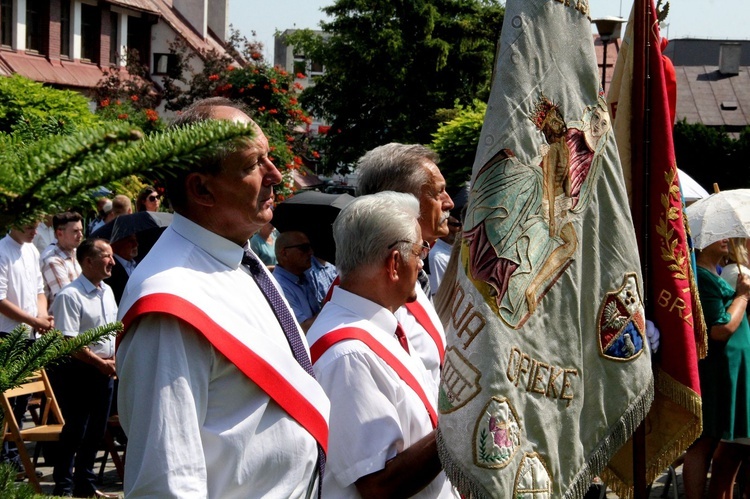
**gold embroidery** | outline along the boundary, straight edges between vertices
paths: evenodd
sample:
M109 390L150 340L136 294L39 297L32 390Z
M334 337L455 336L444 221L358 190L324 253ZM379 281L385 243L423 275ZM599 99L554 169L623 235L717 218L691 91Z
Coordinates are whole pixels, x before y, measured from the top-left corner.
M456 331L457 336L462 339L466 336L465 341L462 347L466 349L477 335L481 332L486 324L486 321L482 314L474 309L474 304L468 301L464 302L467 296L464 290L457 284L453 294L451 306L451 316L452 324Z
M573 377L579 376L578 369L563 368L535 359L523 352L517 347L513 347L510 352L506 373L507 379L517 387L521 384L525 391L543 395L547 398L563 400L567 401L566 408L570 405L574 397L575 388L573 384Z
M677 250L677 245L679 242L679 238L675 236L674 229L669 228L669 224L680 217L680 211L678 207L681 203L680 191L679 186L675 183L676 171L676 166L675 166L665 173L665 180L669 187L668 192L661 195L661 204L664 209L663 216L659 221L655 229L657 234L662 237L663 241L661 248L661 258L666 262L673 262L668 265L668 269L672 272L672 276L676 279L687 280L687 274L686 266L689 260L687 254Z

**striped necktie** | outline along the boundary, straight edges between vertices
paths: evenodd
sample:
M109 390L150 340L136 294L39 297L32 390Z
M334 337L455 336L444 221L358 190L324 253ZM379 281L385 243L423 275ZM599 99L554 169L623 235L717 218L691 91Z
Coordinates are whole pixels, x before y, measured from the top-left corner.
M279 322L289 344L295 359L306 372L315 378L311 362L303 343L291 311L285 303L278 290L262 267L263 265L249 249L245 248L242 262L250 271L251 275L264 295ZM318 468L319 472L318 493L319 499L322 486L322 481L325 468L326 457L322 447L318 444Z

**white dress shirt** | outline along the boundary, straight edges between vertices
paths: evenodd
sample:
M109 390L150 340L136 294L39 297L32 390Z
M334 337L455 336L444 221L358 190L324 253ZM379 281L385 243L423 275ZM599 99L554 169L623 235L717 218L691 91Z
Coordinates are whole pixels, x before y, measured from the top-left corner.
M323 498L359 497L355 483L359 478L384 469L386 462L434 430L423 401L389 365L362 342L354 340L344 340L330 347L313 366L317 377L331 401L329 448L326 473L323 484ZM432 383L431 377L417 356L406 355L394 333L398 322L393 314L376 303L337 287L307 334L308 341L312 345L329 331L349 326L364 329L400 358L425 388ZM442 471L429 485L414 497L457 497ZM432 403L436 404L436 391L425 390Z
M195 328L171 315L147 314L137 319L123 338L117 352L117 371L120 378L118 401L121 423L129 438L124 487L126 497L248 499L254 497L285 498L305 497L311 478L316 477L318 452L314 438L272 399L223 355ZM141 290L144 280L153 279L151 272L156 266L168 268L171 274L188 276L188 268L209 267L224 270L207 273L203 279L220 283L222 276L240 280L249 290L227 289L219 284L207 287L205 293L260 293L253 279L240 263L243 248L176 214L171 225L131 276L120 304L122 315ZM288 343L266 300L260 296L246 301L243 313L250 318L243 327L261 327L268 342ZM177 279L173 286L186 286L186 280Z
M7 300L33 317L38 316L38 295L44 293L44 286L39 261L39 252L32 243L19 244L7 234L0 242L0 300ZM10 332L20 323L0 313L0 332Z
M452 246L441 239L438 239L430 250L428 259L430 274L429 273L430 287L430 291L433 296L437 293L449 261L452 248Z
M90 329L116 322L118 309L112 290L106 283L101 282L98 287L83 275L81 275L58 293L52 305L52 313L55 318L56 326L64 336L73 337ZM111 359L115 353L115 339L111 336L89 346L90 351L102 359Z

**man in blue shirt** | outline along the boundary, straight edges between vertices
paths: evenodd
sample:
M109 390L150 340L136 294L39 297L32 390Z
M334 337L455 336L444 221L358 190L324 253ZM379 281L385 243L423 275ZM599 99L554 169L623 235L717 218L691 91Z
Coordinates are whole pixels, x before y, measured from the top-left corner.
M276 241L275 248L277 263L273 273L293 311L298 322L305 332L309 329L320 310L320 303L316 296L315 289L305 273L311 266L311 260L313 256L313 250L308 238L304 233L296 231L288 231L280 234Z

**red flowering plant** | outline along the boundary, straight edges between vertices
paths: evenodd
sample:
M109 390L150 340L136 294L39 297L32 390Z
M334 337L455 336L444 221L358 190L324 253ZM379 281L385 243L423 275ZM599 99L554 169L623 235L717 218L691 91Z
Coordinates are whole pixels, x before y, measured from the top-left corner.
M202 70L188 77L187 72L190 68L188 52L177 41L170 46L182 66L182 73L164 83L167 109L178 110L201 98L220 96L244 103L247 107L249 115L258 123L269 141L271 158L284 177L283 183L276 188L277 200L283 200L294 193L293 172L314 158L310 145L309 126L313 121L297 102L300 90L295 83L295 76L282 68L272 66L262 57L263 45L256 41L251 41L232 30L229 53L231 57L212 51L201 54Z
M97 105L96 114L106 120L114 120L127 121L148 133L154 131L163 129L164 125L155 109L161 97L150 80L147 68L140 63L137 50L131 50L128 55L128 61L126 67L114 66L103 70L103 75L95 90L95 94Z

